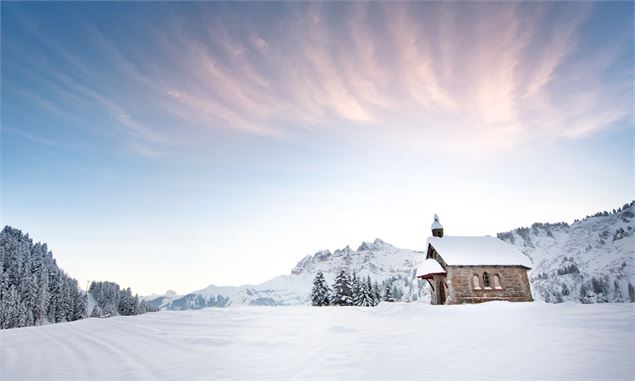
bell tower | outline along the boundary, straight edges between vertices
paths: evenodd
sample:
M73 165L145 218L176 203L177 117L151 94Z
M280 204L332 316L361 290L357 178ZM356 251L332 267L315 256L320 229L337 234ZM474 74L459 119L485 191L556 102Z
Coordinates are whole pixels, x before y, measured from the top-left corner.
M440 222L437 214L434 215L434 220L431 226L432 232L432 236L441 238L444 234L443 227Z

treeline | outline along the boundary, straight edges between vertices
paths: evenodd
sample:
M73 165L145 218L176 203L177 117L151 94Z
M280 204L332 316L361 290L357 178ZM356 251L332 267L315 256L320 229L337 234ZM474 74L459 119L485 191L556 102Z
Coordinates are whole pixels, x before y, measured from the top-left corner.
M621 207L617 209L613 209L610 213L609 211L598 212L592 215L587 215L586 218L597 217L606 217L615 214L625 212L622 218L630 218L635 217L635 213L631 210L628 209L632 208L635 204L635 199L629 203L626 203ZM575 220L576 223L579 220Z
M46 244L36 243L26 234L17 229L7 226L0 232L0 329L38 325L48 323L66 322L81 319L87 316L87 302L85 293L79 288L76 280L70 277L61 269L57 265Z
M516 240L514 233L521 237L525 246L533 247L531 234L538 235L540 230L545 231L548 237L554 238L553 232L559 229L563 229L569 228L569 224L565 222L560 222L556 223L535 223L528 227L520 227L508 232L497 233L497 237L502 240L515 244ZM618 215L625 222L629 222L635 215L633 208L635 205L635 201L633 201L611 211L606 211L598 212L592 215L587 215L584 220L596 217L606 217L614 215ZM620 239L629 234L623 228L619 228L613 237L613 241ZM609 238L608 232L604 232L604 235L600 235L600 239L603 241ZM581 222L579 219L575 219L573 224Z
M0 329L33 326L42 324L74 321L88 317L88 295L80 289L76 280L70 277L59 267L45 243L34 243L28 234L23 234L20 230L7 226L0 232ZM90 293L94 296L95 304L91 316L96 317L106 317L114 315L134 315L157 310L146 303L140 301L137 295L133 295L130 288L122 289L114 282L93 282L90 287Z
M147 312L155 312L159 310L144 301L140 301L138 295L133 296L130 288L121 289L117 283L104 281L105 282L92 282L89 288L89 292L95 300L95 305L90 315L92 317L108 317L116 315L128 316L141 314Z
M345 270L341 270L336 277L334 284L330 288L327 283L322 272L318 272L314 278L311 296L311 304L314 306L363 306L370 307L378 305L381 301L394 302L392 285L388 282L382 291L377 281L372 282L369 276L365 278L358 277L356 273L348 274Z

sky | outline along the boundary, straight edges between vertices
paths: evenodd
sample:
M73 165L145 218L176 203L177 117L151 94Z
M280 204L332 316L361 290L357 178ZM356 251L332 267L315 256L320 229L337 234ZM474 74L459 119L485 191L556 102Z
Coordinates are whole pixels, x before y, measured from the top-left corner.
M183 293L213 285L255 284L289 272L300 259L321 249L334 249L380 238L398 247L424 250L434 213L438 213L448 235L489 235L538 222L568 221L628 203L634 196L633 4L629 2L449 3L421 2L409 3L197 3L1 3L1 223L27 231L36 241L47 242L60 266L83 285L89 280L111 280L142 294L161 293L170 288Z

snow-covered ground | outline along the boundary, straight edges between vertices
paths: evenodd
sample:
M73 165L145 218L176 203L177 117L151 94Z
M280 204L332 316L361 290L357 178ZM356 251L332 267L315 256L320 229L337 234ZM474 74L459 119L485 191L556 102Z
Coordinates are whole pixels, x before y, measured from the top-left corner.
M562 304L493 302L479 305L432 306L421 303L384 303L375 308L351 307L263 307L213 308L196 311L164 311L131 317L95 318L60 324L0 331L0 380L199 380L203 379L268 380L421 380L425 379L506 380L634 380L635 309L633 304Z

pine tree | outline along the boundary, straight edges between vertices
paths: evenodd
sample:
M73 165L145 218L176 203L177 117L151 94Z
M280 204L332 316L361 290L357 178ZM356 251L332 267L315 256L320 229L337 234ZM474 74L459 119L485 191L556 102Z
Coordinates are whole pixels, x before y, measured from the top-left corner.
M357 275L354 271L352 277L351 283L352 297L352 304L355 306L361 306L362 304L362 289L359 277Z
M12 301L9 295L9 290L3 290L3 296L0 300L0 329L13 328L8 325L13 312L13 306Z
M65 321L72 321L73 319L75 304L74 290L78 290L77 281L69 277L65 276L64 281L64 298L63 296L64 303L65 317Z
M23 316L24 322L24 326L30 326L34 324L34 318L33 314L35 303L35 294L37 285L31 271L32 265L30 251L22 262L22 266L20 270L20 282L18 285L18 292L20 296L21 304L19 307L20 311L26 315Z
M386 283L384 290L383 301L390 302L394 302L392 290L392 286L390 283Z
M334 305L344 306L348 306L352 305L352 291L351 286L348 275L345 270L342 269L340 273L337 276L333 288L332 300L331 304Z
M67 314L65 296L65 283L63 279L61 272L56 278L55 281L53 296L53 304L55 305L54 322L65 322Z
M90 315L90 317L101 318L103 315L101 308L97 305L95 305Z
M44 251L46 247L37 243L32 252L33 254L33 268L32 273L36 284L35 288L33 310L34 324L37 325L43 324L46 320L46 314L48 307L49 300L48 291L48 274L45 259L46 252Z
M330 305L330 290L325 280L322 272L318 272L315 277L313 282L313 286L311 296L311 302L313 306L326 306Z
M130 287L119 291L119 300L118 311L120 315L127 316L134 315L138 314L138 304L139 304L137 295L133 297Z
M2 328L12 328L23 327L25 324L25 319L23 305L20 300L20 296L15 286L11 285L3 300L2 306L2 313L1 317Z
M382 298L380 288L376 280L373 284L372 289L372 294L374 303L373 306L376 306L381 302Z
M139 309L140 304L138 294L135 294L132 300L133 300L131 313L134 315L140 314L140 307Z
M620 286L617 280L614 280L614 302L623 302L623 298Z
M78 288L73 291L73 311L71 319L73 321L83 319L88 317L87 306L87 294L83 293Z
M360 301L360 306L369 307L374 305L373 295L372 288L372 284L369 275L367 279L360 284L360 295L361 293Z
M47 281L48 288L49 302L47 312L47 320L52 323L56 322L57 311L59 302L58 298L59 290L57 289L58 283L58 277L57 272L52 268L49 272L48 283Z

